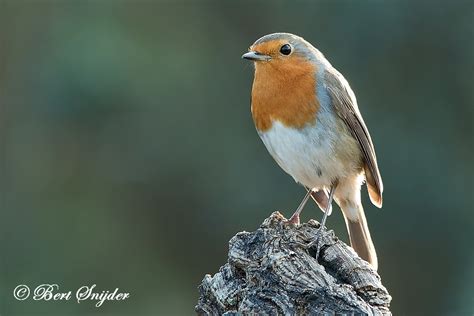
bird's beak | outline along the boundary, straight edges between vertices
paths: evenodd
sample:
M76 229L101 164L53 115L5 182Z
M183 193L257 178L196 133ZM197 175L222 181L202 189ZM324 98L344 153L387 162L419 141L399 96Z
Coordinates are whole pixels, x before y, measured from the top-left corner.
M250 51L242 55L242 58L254 61L267 61L271 59L271 56L265 55L254 51Z

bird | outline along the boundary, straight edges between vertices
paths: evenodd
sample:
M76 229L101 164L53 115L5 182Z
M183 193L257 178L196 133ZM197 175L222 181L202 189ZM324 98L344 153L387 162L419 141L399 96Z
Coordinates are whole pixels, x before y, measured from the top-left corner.
M310 197L314 200L324 213L319 230L323 228L327 218L331 213L333 200L339 205L344 217L351 245L355 252L377 270L378 260L361 201L361 186L366 183L371 202L378 208L382 207L383 182L378 167L374 146L367 127L358 108L356 97L348 82L340 72L336 70L320 51L302 37L288 33L273 33L264 36L255 41L241 58L254 62L254 76L251 93L251 113L257 132L268 151L280 167L307 190L305 196L288 222L297 226L300 222L300 214Z

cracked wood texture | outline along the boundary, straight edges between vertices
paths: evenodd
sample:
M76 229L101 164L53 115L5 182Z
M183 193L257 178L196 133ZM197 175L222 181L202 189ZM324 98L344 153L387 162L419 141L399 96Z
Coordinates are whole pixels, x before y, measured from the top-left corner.
M199 315L222 315L249 314L282 315L391 315L389 308L391 297L381 282L380 276L348 246L337 238L332 231L323 230L320 240L320 251L317 259L315 246L309 248L305 246L313 241L320 224L313 220L296 227L283 224L285 219L279 212L275 212L254 232L240 232L229 241L228 261L214 276L206 275L199 288L200 295L196 310Z

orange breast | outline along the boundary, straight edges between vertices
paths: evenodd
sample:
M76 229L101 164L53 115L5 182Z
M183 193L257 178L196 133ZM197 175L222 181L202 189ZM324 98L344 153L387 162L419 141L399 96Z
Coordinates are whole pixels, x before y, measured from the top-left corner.
M291 62L288 60L273 60L269 62L256 62L255 75L252 91L252 105L251 107L253 119L258 130L263 132L271 128L273 120L277 120L286 126L296 128L303 128L306 124L315 122L317 112L319 108L319 104L316 94L316 66L306 60L294 58Z

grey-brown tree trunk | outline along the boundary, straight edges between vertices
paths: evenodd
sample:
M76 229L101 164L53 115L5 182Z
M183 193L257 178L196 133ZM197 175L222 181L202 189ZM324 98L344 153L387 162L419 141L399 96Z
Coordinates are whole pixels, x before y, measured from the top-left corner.
M259 229L254 232L240 232L229 241L228 261L214 276L206 275L200 286L200 295L196 310L200 314L210 315L233 314L298 315L333 315L337 314L358 315L390 315L389 306L391 297L381 282L379 275L348 246L337 238L332 231L322 230L319 257L315 258L316 247L306 247L313 240L320 224L313 220L294 228L284 224L284 217L277 211L265 220Z

